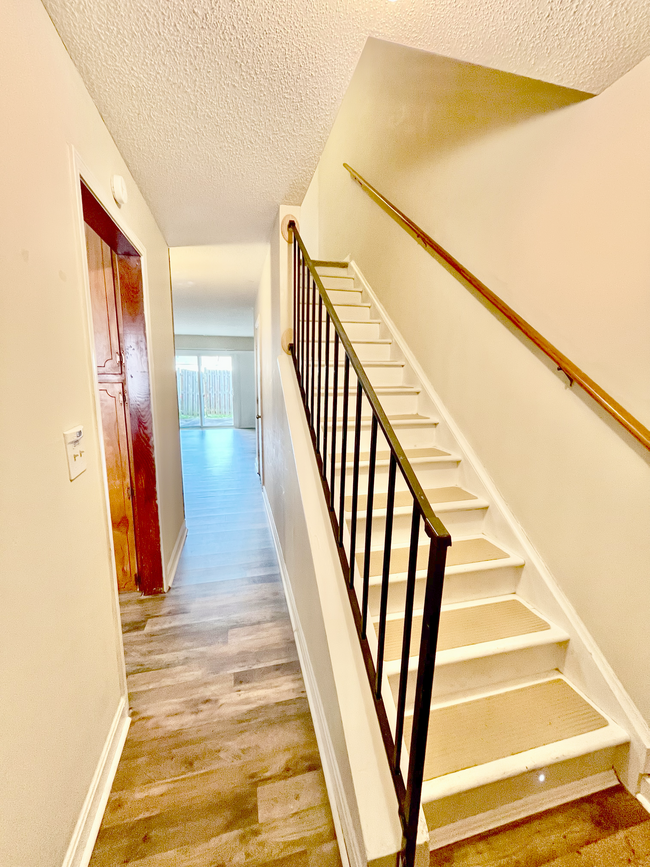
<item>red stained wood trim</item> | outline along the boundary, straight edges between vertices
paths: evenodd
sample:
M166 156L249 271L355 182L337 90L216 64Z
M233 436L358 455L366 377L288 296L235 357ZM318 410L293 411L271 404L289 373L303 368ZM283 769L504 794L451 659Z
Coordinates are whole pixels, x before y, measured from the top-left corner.
M115 274L121 349L124 353L124 365L118 377L124 384L124 394L127 404L126 420L130 445L129 453L132 484L133 519L139 586L144 595L164 593L163 571L153 436L150 387L144 307L141 259L139 253L117 226L83 182L81 187L84 221L113 251L113 267ZM115 379L116 375L98 372L99 381Z
M564 372L571 382L579 386L613 418L627 430L642 445L650 451L650 430L646 427L535 329L431 237L345 162L344 167L367 194L396 222L428 252L435 258L443 261L467 284L479 293L488 303L489 307L505 316L510 322L543 352Z
M116 259L118 280L122 311L122 344L125 360L125 383L127 391L134 473L134 517L137 545L138 570L141 591L146 595L164 592L155 462L153 443L153 427L142 284L141 260L139 256L117 254Z
M105 242L113 251L119 254L139 255L137 250L119 229L99 202L81 180L81 191L84 220Z

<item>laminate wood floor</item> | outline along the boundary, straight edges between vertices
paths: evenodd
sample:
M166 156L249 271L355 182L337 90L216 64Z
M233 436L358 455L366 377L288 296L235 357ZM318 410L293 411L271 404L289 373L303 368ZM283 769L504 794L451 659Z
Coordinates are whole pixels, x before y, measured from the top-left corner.
M253 431L221 429L182 431L182 445L188 536L172 589L165 596L142 598L136 592L120 596L132 723L89 867L216 867L245 864L280 867L340 867L341 863L318 751L258 477L254 465L255 436Z
M430 859L430 867L551 867L618 867L622 865L636 865L650 867L650 817L638 801L621 786L616 786L492 831L432 852Z

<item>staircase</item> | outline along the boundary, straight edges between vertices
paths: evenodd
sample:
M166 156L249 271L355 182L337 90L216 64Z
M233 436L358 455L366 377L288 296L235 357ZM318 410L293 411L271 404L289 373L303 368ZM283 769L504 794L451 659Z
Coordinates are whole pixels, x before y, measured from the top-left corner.
M435 417L422 383L404 357L356 270L345 264L317 267L321 280L433 508L452 536L453 545L448 551L422 798L432 849L616 784L614 768L624 763L629 740L626 734L563 674L570 636L531 604L521 591L525 560L507 543L508 533L499 533L506 520L483 490L472 490L473 475L452 432ZM412 498L398 474L393 517L391 565L383 674L388 717L394 716L402 642ZM376 460L370 565L369 605L376 631L380 600L389 456L379 445ZM419 550L404 741L408 749L428 546ZM362 417L357 540L365 538L365 499L369 462L369 417ZM353 459L350 450L346 462L345 537L349 551ZM364 571L363 552L355 555L357 575ZM355 550L364 552L360 540Z

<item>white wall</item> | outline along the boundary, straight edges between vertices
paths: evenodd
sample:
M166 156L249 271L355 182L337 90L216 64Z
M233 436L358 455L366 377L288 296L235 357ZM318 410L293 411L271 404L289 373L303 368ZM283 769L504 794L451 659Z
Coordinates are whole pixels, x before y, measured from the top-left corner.
M255 428L255 381L254 354L251 350L246 352L237 352L232 354L233 362L233 425L238 428Z
M277 220L271 236L271 252L264 267L256 308L256 321L259 316L259 344L261 371L261 393L263 468L263 482L278 534L299 619L322 702L329 732L341 777L351 805L356 803L343 729L315 573L315 568L309 541L278 365L278 358L281 353L281 334L290 323L286 293L286 281L280 277L286 273L290 247L281 239L279 224ZM291 209L281 208L281 217ZM290 211L299 218L299 208Z
M350 253L357 261L436 388L645 718L650 721L650 644L647 640L647 613L650 608L650 464L647 453L575 389L569 390L554 369L519 339L413 241L354 184L341 165L346 160L647 425L650 421L650 245L650 114L650 61L646 61L601 95L585 102L575 92L370 40L340 110L318 169L319 257L341 259Z
M175 346L177 350L248 350L252 351L254 347L254 337L230 336L202 335L193 335L175 334Z
M2 535L0 575L1 741L2 745L0 863L9 867L57 867L62 863L124 688L122 650L116 609L105 484L96 411L85 281L85 255L72 150L73 146L95 179L97 195L110 202L110 176L116 172L125 177L130 197L119 218L143 246L148 307L155 438L164 557L169 559L183 520L173 352L169 267L166 244L39 0L0 0L0 150L3 160L0 214L0 342L2 389L0 520ZM87 471L70 483L61 432L81 423L85 429Z

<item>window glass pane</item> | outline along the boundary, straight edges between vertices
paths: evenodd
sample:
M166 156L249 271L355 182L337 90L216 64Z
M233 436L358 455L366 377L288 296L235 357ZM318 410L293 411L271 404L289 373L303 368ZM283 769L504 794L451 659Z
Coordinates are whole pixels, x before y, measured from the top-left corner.
M203 370L223 370L232 371L232 358L229 356L201 356L201 362Z
M232 359L228 356L201 356L203 406L204 426L208 427L229 425L233 425L232 390Z
M180 427L200 427L200 398L198 372L198 356L176 356L176 369L179 404Z

